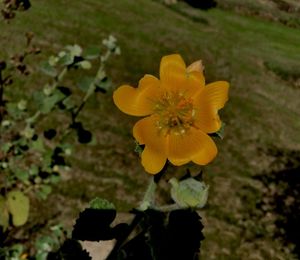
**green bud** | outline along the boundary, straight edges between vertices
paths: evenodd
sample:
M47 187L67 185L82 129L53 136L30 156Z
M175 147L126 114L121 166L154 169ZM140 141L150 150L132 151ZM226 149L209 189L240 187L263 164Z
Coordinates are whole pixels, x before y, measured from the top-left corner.
M169 181L172 187L171 190L171 196L174 201L180 206L185 208L189 207L194 208L203 208L205 205L207 201L208 193L209 186L208 186L203 182L198 181L193 178L188 178L182 181L179 181L175 178L171 178L170 181Z

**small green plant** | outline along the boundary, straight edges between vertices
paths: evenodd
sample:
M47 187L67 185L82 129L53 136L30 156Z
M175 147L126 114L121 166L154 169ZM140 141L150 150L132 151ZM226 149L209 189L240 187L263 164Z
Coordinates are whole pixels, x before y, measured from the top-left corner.
M76 142L74 139L83 144L90 143L92 139L92 133L85 128L83 123L78 120L78 116L91 96L98 92L105 93L110 86L110 82L105 74L105 62L114 54L119 54L120 50L116 43L116 39L112 35L104 40L102 46L90 48L84 50L78 45L69 45L57 54L52 56L45 62L41 64L39 69L49 78L42 88L33 87L33 92L29 95L23 94L21 99L14 92L12 88L16 88L14 80L19 77L30 77L31 71L26 62L27 56L38 54L40 50L32 45L33 34L26 34L27 44L24 52L13 56L9 61L0 61L0 227L1 235L0 246L4 247L10 244L13 230L24 225L28 220L30 209L30 202L32 198L46 199L51 192L52 186L59 181L61 171L70 166L66 158L72 154L73 146ZM20 247L10 246L7 252L17 252L22 251ZM74 71L79 72L81 69L83 74L91 76L74 77Z

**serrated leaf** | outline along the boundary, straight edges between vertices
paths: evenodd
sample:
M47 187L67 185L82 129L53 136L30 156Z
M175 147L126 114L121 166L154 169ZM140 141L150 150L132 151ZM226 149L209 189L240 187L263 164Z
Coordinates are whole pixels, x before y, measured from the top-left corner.
M87 92L91 85L92 83L93 85L94 79L95 78L89 77L84 77L81 79L80 80L77 85L78 85L79 89L80 89L84 92Z
M30 203L29 199L23 192L19 191L10 191L7 195L7 202L9 211L12 216L12 221L14 226L20 226L24 225L27 221L29 215L29 211Z
M96 241L105 240L110 240L114 238L114 230L110 226L116 216L116 209L95 209L89 208L81 212L78 219L77 219L73 229L72 236L73 239L82 240Z
M42 63L40 67L41 71L47 75L52 77L56 77L57 76L57 72L55 68L50 65L49 62L46 62Z
M90 205L90 208L95 209L115 209L115 208L114 204L105 199L103 199L98 197L89 202Z
M2 226L4 232L8 228L9 224L9 214L8 209L6 203L6 201L4 197L0 196L0 226Z

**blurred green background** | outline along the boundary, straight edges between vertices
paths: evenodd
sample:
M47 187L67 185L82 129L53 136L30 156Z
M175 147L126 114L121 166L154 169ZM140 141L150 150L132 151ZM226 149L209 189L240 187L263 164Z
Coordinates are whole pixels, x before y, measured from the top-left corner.
M158 76L159 62L163 55L180 53L188 64L201 58L205 67L206 82L225 80L230 82L230 99L221 115L226 125L224 140L217 141L219 152L216 160L204 169L204 179L210 185L209 204L199 213L203 217L205 238L201 251L202 259L298 259L293 252L297 238L289 233L290 218L299 217L299 203L294 190L298 180L291 182L287 170L299 169L300 132L300 3L296 0L217 0L217 7L204 11L180 1L170 6L159 0L110 0L72 0L32 0L32 7L28 12L20 13L8 24L0 22L0 57L6 59L23 48L25 32L31 31L35 33L34 43L43 50L38 58L40 62L69 44L78 44L84 47L101 45L102 39L110 34L116 37L123 53L107 63L107 71L115 89L121 84L137 85L139 79L146 73ZM63 180L54 190L47 203L34 202L36 207L26 228L42 229L46 225L60 221L70 228L79 211L83 209L92 198L99 196L114 202L119 210L125 212L138 204L148 183L149 176L143 171L138 156L134 151L135 145L130 132L136 119L123 114L112 104L111 91L105 95L101 94L92 99L81 117L88 129L94 133L97 143L92 145L79 146L71 161L75 168L63 175ZM20 96L43 86L48 79L37 70L30 79L20 77L13 87ZM186 165L195 173L200 170L194 165ZM180 175L175 168L169 174ZM162 191L160 201L167 195ZM292 196L292 203L285 202ZM292 230L299 228L292 225Z

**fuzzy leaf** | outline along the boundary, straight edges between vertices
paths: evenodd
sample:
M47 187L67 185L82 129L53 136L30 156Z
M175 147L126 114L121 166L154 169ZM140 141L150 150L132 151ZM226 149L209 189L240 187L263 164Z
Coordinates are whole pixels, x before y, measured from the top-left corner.
M43 99L43 103L41 105L40 111L45 114L49 113L54 107L58 102L62 101L65 97L65 96L61 91L57 90L56 91L55 90L51 96L48 96Z
M87 92L91 85L92 83L93 85L94 79L95 78L89 77L84 77L81 79L80 80L77 85L78 85L79 89L83 91L83 92Z
M83 57L86 59L90 60L95 59L100 56L101 51L99 47L90 47L86 49L85 49L83 53Z
M30 205L29 199L23 192L19 191L10 191L7 195L7 200L9 212L11 213L14 226L20 226L24 225L27 221L29 213L29 209Z
M52 77L56 77L57 76L57 72L55 68L50 65L49 62L47 62L43 63L40 67L41 71L47 75Z
M47 185L41 185L39 192L37 192L38 197L42 199L43 200L47 199L48 195L50 194L52 190L51 186Z

